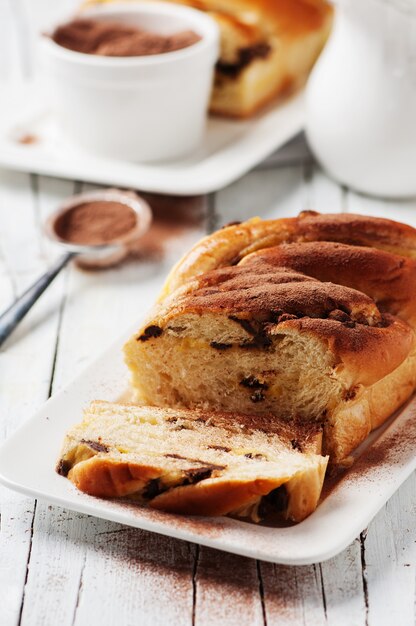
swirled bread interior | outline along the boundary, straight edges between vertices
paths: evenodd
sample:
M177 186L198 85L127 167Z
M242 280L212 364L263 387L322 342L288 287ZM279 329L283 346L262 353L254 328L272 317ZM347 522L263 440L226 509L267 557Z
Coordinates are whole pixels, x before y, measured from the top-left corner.
M269 416L258 418L241 415L228 416L223 414L203 411L186 411L95 402L85 412L83 422L70 430L66 437L57 469L58 473L67 477L81 490L89 494L102 497L129 497L156 508L178 513L214 515L232 514L258 521L270 513L277 513L290 520L301 521L317 507L328 460L320 454L322 437L319 427L299 423L290 425L279 424Z
M347 463L352 450L412 394L416 381L415 343L416 233L409 227L385 220L355 216L323 216L307 213L298 218L265 222L255 220L223 229L202 241L174 268L156 308L146 323L126 345L125 351L134 386L144 402L160 406L201 408L262 415L272 413L276 418L291 421L299 418L324 423L324 449L333 464Z

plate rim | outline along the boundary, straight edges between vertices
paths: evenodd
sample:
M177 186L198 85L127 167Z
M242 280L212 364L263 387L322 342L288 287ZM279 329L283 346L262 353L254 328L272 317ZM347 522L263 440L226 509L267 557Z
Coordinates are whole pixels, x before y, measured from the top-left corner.
M188 196L215 192L237 180L303 130L305 123L305 92L304 88L283 101L275 103L260 114L249 120L230 120L235 124L251 124L250 129L243 136L231 141L214 153L188 165L184 164L176 169L170 166L181 161L166 163L136 163L115 159L101 159L80 150L68 155L64 149L60 151L63 156L59 158L59 151L50 153L40 145L20 145L11 139L10 134L17 127L27 125L31 117L41 117L48 114L46 105L33 104L31 116L23 110L8 112L7 109L14 109L10 105L5 107L6 111L0 128L0 166L17 170L73 180L84 180L98 184L134 187L146 192L173 194ZM11 87L11 93L7 96L10 102L20 92L36 93L39 84L34 80ZM262 125L275 116L282 117L282 125L279 129L277 138L270 134L262 132ZM220 159L248 139L250 145L242 149L240 160L229 158L229 164L226 168ZM258 133L258 145L254 149L251 143ZM291 123L287 124L286 116L292 117ZM59 145L64 147L68 144L64 142Z

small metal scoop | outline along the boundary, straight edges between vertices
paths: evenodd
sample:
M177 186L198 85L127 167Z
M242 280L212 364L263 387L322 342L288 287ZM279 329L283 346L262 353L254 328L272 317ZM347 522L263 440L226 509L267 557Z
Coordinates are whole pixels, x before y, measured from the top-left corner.
M73 257L78 257L84 267L104 267L113 265L126 256L128 245L143 236L151 224L152 214L150 207L143 199L133 194L116 190L109 190L105 191L96 191L77 195L70 198L49 218L45 226L45 231L48 237L61 246L65 251L43 275L18 298L13 304L0 315L0 347L59 273ZM105 202L115 202L126 205L134 211L137 217L135 227L131 229L124 235L105 244L85 245L70 243L59 237L55 228L58 220L65 212L83 203L96 201Z

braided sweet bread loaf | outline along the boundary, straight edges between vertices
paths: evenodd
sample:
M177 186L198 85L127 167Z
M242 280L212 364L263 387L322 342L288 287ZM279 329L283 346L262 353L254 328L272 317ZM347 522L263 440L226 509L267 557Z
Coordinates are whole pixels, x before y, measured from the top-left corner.
M257 219L227 227L202 240L172 270L155 309L146 323L125 346L126 360L132 372L132 382L144 403L167 407L201 407L248 414L270 414L286 420L300 418L322 423L324 428L323 450L333 464L347 464L352 451L413 393L416 383L416 345L414 332L416 319L416 231L411 227L388 220L355 215L322 215L305 211L296 218L265 221Z

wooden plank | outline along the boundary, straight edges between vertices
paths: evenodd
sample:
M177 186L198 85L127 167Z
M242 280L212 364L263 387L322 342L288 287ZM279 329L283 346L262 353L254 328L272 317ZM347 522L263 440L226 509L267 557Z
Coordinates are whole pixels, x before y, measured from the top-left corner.
M264 219L295 215L305 206L304 189L303 185L304 175L302 164L294 167L288 167L280 169L270 169L259 171L253 171L226 188L217 192L215 207L218 217L218 226L236 220L243 221L257 215Z
M56 342L61 292L59 283L43 296L15 333L0 349L0 371L1 441L10 434L48 398ZM2 292L1 307L5 306L35 278L45 265L42 257L35 215L36 198L28 175L0 171L0 208L1 216L0 244L2 251L2 284L9 279L9 289ZM0 487L1 518L0 539L0 598L2 626L14 625L19 617L32 542L34 504L32 500Z
M31 540L31 524L33 516L34 504L32 500L18 495L0 486L0 511L1 515L0 536L0 602L2 618L2 622L7 626L14 623L19 612L26 573L26 566ZM18 409L15 398L8 397L9 383L15 384L15 377L19 373L7 364L4 348L0 353L0 407L2 418L0 424L0 442L3 442L13 427L14 409ZM8 272L4 256L0 254L0 289L2 305L12 301L15 295L15 287Z
M2 171L0 175L1 190L0 197L0 211L4 215L1 232L1 245L5 267L11 279L15 295L20 294L46 270L48 261L44 254L37 212L37 200L36 189L29 175ZM9 361L15 354L10 348L31 336L31 340L24 347L28 359L37 354L38 346L42 344L42 333L49 333L48 324L53 318L55 325L55 333L64 282L64 276L59 276L34 306L9 339L4 346ZM0 309L4 308L11 303L0 297ZM36 370L30 370L35 385L37 380ZM16 354L20 359L20 347Z
M41 253L35 214L35 197L30 175L22 173L0 170L0 183L1 187L0 198L0 211L2 215L1 236L3 255L9 271L12 277L19 276L22 287L38 272L44 269L45 265ZM24 275L28 277L24 282Z
M27 409L36 406L47 396L57 329L59 306L50 307L59 300L62 284L52 286L42 297L0 351L1 374L0 385L0 397L4 407L3 414L8 433L15 429L27 415ZM0 233L0 243L2 251L4 275L9 276L10 284L7 298L1 301L2 307L10 304L13 293L18 294L32 282L46 266L45 260L42 256L35 213L36 200L27 174L0 172L0 209L2 216L2 227ZM35 362L37 367L28 367Z
M257 170L252 172L223 190L217 192L215 207L219 225L235 220L245 220L255 216L265 219L296 216L301 210L315 210L322 213L341 212L343 205L343 191L337 184L332 181L315 165L309 162L289 167L282 167L278 169Z
M303 131L288 142L255 167L256 170L273 169L288 166L301 165L306 162L312 162L312 157L306 141Z
M344 211L345 194L341 187L328 177L316 164L311 163L305 165L305 182L306 190L305 197L306 197L304 210L314 210L323 213L336 213Z
M367 612L366 601L366 591L364 585L364 575L361 560L361 545L360 538L357 538L346 550L328 561L316 566L320 572L322 585L322 590L328 623L340 626L365 625ZM348 605L348 611L344 610Z
M365 576L368 592L369 613L368 618L369 626L389 626L396 624L411 626L415 623L415 604L414 600L416 568L416 536L415 521L416 499L416 477L414 473L390 500L370 525L365 539L363 557L365 565Z
M268 563L260 563L260 569L264 592L266 622L268 626L322 626L326 621L325 610L319 568L315 566L294 567L284 566Z
M189 544L135 529L127 528L95 518L44 505L39 507L36 517L26 600L22 616L22 624L38 625L103 624L143 625L192 624L193 587L192 577L195 547ZM36 572L37 581L36 591L47 588L47 593L33 593L32 571Z
M255 560L224 553L201 546L195 574L196 591L195 626L208 626L212 624L225 624L229 626L240 626L245 623L254 626L263 626L264 622L262 600L257 565Z
M180 626L192 626L194 586L192 577L196 547L191 544L135 529L124 528L114 524L108 526L107 531L97 532L93 541L92 549L88 550L82 577L82 585L74 618L74 625L92 624L96 623L150 626L164 626L171 623Z

